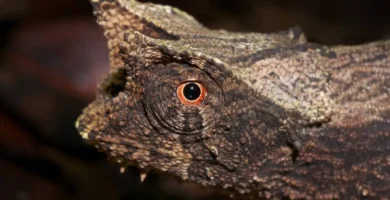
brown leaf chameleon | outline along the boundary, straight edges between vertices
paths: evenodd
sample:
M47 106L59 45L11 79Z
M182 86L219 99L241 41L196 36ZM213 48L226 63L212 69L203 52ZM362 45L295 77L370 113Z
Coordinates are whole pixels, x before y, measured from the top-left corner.
M175 8L129 0L91 0L98 23L104 30L110 52L110 72L99 85L96 99L83 112L76 124L81 136L124 166L129 165L136 166L144 172L155 170L173 175L181 179L224 190L242 198L278 199L390 199L390 41L381 41L355 46L341 46L329 47L308 43L298 27L272 34L250 33L233 33L221 30L211 30L206 28L189 15Z

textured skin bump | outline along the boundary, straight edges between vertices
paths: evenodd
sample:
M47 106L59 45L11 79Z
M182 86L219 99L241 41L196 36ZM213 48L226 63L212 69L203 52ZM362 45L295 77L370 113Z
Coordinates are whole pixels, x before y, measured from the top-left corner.
M298 28L271 34L249 33L235 33L207 29L186 13L171 7L126 0L91 0L97 20L104 30L110 52L110 71L98 86L97 97L83 112L76 124L81 136L124 166L129 165L136 166L143 170L151 169L170 174L182 179L229 192L238 198L263 199L390 199L390 41L380 41L362 45L329 47L308 43ZM202 103L196 106L183 105L176 95L177 87L186 81L197 81L208 91Z

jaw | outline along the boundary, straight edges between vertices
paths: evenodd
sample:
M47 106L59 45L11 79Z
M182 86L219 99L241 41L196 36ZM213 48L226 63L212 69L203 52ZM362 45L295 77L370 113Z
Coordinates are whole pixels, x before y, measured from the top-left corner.
M214 185L219 184L232 185L236 182L232 178L245 177L254 168L259 161L266 159L273 159L270 152L276 151L276 147L286 146L291 138L286 132L280 130L287 125L280 123L284 119L289 118L284 110L268 101L264 101L238 88L229 90L224 95L239 96L247 100L237 99L227 99L224 105L227 109L221 110L223 114L214 128L207 129L207 138L185 144L181 136L175 137L176 133L158 132L152 127L144 113L132 96L121 93L116 97L100 96L86 108L77 121L76 126L82 137L87 141L92 143L122 165L135 165L141 169L153 169L175 175L185 180L189 179L207 185ZM259 157L253 157L254 151ZM265 158L264 154L270 158Z
M105 126L100 123L93 123L89 124L85 122L90 122L90 118L104 112L98 112L99 108L95 106L96 103L92 103L79 118L76 123L76 127L80 133L81 136L89 143L94 145L99 150L106 153L110 160L119 163L122 167L131 166L135 166L140 169L141 172L149 171L151 169L173 174L183 179L188 179L188 169L192 161L192 155L180 145L171 145L169 149L162 146L156 145L156 143L163 143L168 144L173 142L166 142L165 139L159 136L155 137L152 135L158 135L151 131L147 131L147 136L144 131L118 130L114 126L106 124ZM107 119L100 121L108 121ZM142 136L138 134L142 132Z

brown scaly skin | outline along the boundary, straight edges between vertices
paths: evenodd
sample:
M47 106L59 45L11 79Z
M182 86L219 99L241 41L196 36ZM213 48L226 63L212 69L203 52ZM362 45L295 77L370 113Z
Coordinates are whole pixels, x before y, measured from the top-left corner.
M307 43L297 28L274 34L232 33L207 29L182 11L166 6L139 3L131 0L91 0L99 23L105 31L110 51L111 66L109 75L99 84L97 98L84 111L76 125L83 138L97 146L123 165L137 165L143 172L151 169L171 174L182 179L199 183L209 187L215 186L242 198L291 199L390 199L390 41L385 41L351 47L344 46L328 47ZM176 95L176 89L184 81L195 80L206 86L207 94L203 102L197 106L183 105Z

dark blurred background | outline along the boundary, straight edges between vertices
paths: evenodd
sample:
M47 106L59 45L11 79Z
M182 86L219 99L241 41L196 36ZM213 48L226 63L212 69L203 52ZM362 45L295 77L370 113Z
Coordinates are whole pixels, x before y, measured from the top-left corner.
M74 127L74 122L81 111L94 97L95 87L98 80L108 69L107 51L101 29L96 25L88 0L0 0L0 199L36 200L59 199L206 199L225 198L190 184L182 184L171 178L152 174L140 185L138 170L129 167L122 175L118 166L107 161L104 154L96 152L95 149L84 144ZM192 0L156 0L151 2L173 5L180 8L193 15L208 27L236 31L273 32L297 25L301 26L311 41L329 45L346 44L357 44L387 38L390 34L390 0L316 0Z

